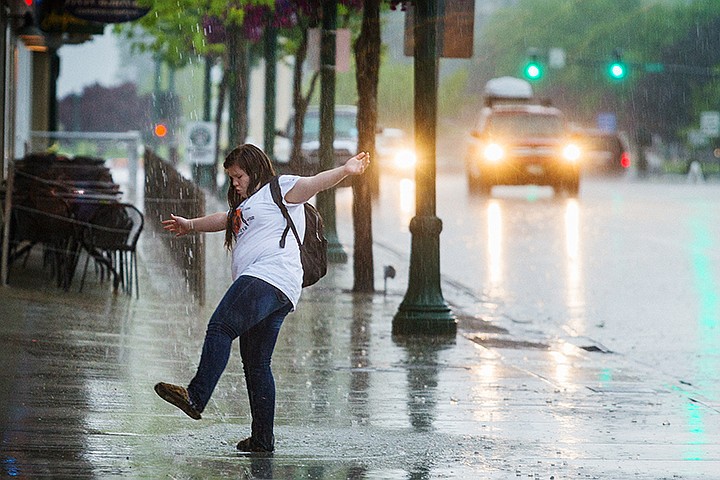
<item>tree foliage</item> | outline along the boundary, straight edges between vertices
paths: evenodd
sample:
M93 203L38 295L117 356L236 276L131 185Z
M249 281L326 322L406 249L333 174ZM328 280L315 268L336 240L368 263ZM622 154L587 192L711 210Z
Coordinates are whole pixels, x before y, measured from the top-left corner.
M130 42L134 51L151 53L155 59L167 64L172 68L182 68L192 61L199 55L222 52L223 46L207 42L203 26L205 18L212 15L224 15L236 21L242 21L242 10L233 7L231 2L224 2L224 7L217 0L138 0L138 4L151 7L151 12L134 22L120 24L116 25L116 31Z
M279 56L294 56L293 96L294 128L295 135L290 160L291 169L302 171L302 155L301 150L304 115L318 82L318 72L312 72L309 81L304 81L305 61L308 49L308 29L320 25L324 2L320 0L237 0L220 2L216 0L154 0L154 10L135 26L120 28L126 38L135 43L136 50L153 52L155 58L175 68L183 67L200 55L218 55L224 64L224 76L219 94L219 102L224 101L225 87L231 95L230 144L237 143L244 139L245 128L236 124L246 122L245 114L247 107L247 45L262 39L267 26L272 25L277 29L283 51ZM359 116L360 145L365 150L373 152L377 118L377 94L380 59L380 16L381 4L394 8L403 7L404 2L381 0L337 0L338 10L337 28L349 28L354 34ZM370 186L367 182L357 185L356 193L361 200L355 202L354 218L359 221L364 237L357 239L356 245L361 247L362 262L358 263L356 289L369 292L373 289L372 242L370 223ZM217 112L222 111L219 103Z
M549 0L520 0L516 5L498 11L489 22L482 36L483 62L479 69L482 83L493 76L510 75L519 76L528 49L532 47L546 55L551 48L562 48L566 52L567 66L562 69L548 69L545 77L534 86L541 95L550 98L568 112L573 119L590 125L600 111L611 111L616 113L622 127L633 130L643 125L668 137L673 137L696 116L695 105L687 98L699 98L697 91L705 91L712 78L665 70L661 73L649 72L645 65L657 63L707 66L712 67L720 62L717 34L720 15L720 3L712 0L677 2L638 0L571 0L560 2ZM604 67L617 47L623 52L623 59L630 67L630 75L620 83L610 81Z
M720 63L720 38L717 33L720 28L720 5L711 2L705 4L697 3L688 8L674 12L685 27L675 33L673 41L664 46L657 55L658 62L665 65L665 73L642 76L634 86L632 102L638 121L651 131L670 137L682 132L698 124L699 112L706 110L717 110L720 102L720 91L717 86L718 71L717 67ZM667 17L663 23L670 23Z
M111 132L146 131L149 123L149 115L152 101L150 95L138 95L136 87L133 83L127 83L114 87L104 87L97 83L84 88L80 94L72 94L65 97L58 103L58 117L64 131Z
M152 7L150 13L135 23L118 25L117 31L130 42L136 51L152 53L153 57L173 69L179 69L195 61L199 56L214 56L219 58L224 71L219 99L224 101L226 88L229 94L231 109L229 130L232 144L242 142L248 129L246 116L248 88L247 82L248 72L254 60L252 45L259 43L263 36L266 26L271 24L280 31L280 57L291 56L296 58L293 101L294 111L303 114L316 85L315 74L311 79L307 92L302 92L305 87L303 65L307 50L307 29L319 24L322 10L322 0L137 0ZM363 4L363 0L338 0L340 27L346 26ZM299 154L299 141L294 141L293 164L297 161ZM303 119L302 115L296 115L297 121L301 126ZM219 117L220 104L216 110ZM295 129L302 133L302 128Z

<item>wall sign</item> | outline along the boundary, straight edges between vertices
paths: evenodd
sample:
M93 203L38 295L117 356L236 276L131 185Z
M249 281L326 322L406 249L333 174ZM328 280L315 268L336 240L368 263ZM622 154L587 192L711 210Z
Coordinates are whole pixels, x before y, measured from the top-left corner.
M191 163L201 165L211 165L215 164L217 140L216 137L216 128L214 122L188 122L186 126L186 147Z

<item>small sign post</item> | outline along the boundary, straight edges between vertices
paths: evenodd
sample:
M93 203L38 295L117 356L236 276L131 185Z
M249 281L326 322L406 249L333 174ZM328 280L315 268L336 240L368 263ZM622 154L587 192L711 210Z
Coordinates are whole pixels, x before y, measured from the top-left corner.
M705 111L700 113L700 128L704 135L710 138L715 138L720 136L720 111Z
M186 147L191 163L195 164L206 165L215 163L216 141L216 131L214 122L188 122L186 128Z
M210 188L214 190L216 182L215 175L215 171L217 138L215 124L212 122L190 122L186 124L186 151L191 164L193 165L193 173L196 183L201 186Z

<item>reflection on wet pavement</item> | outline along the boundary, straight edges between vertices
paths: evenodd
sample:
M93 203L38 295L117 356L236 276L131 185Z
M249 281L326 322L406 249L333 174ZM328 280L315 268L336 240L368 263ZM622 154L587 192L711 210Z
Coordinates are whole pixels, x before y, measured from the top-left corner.
M233 450L236 442L248 433L249 416L239 355L235 354L201 422L192 423L156 398L151 387L159 379L183 382L190 378L197 363L208 310L185 302L175 276L165 274L162 259L147 240L144 245L143 298L109 295L104 286L86 287L83 294L39 287L34 280L36 264L15 272L11 288L2 292L0 315L4 320L2 359L6 367L2 376L3 431L2 456L4 473L19 476L157 477L180 471L180 478L233 475L249 478L405 478L409 471L426 479L435 461L428 452L447 448L465 428L454 427L452 433L439 432L435 425L439 405L450 401L437 393L445 345L430 348L421 341L394 343L385 327L386 317L397 305L377 297L319 290L306 294L305 307L288 318L273 362L279 391L277 418L278 451L271 459L246 457ZM427 445L427 432L433 432L433 444ZM466 450L473 441L471 435L465 442Z
M389 327L402 296L392 287L387 295L354 294L344 290L351 285L352 264L334 266L324 282L306 291L299 309L285 320L273 362L278 391L276 425L277 451L272 457L245 456L235 450L235 443L249 433L249 416L239 351L235 351L202 420L196 423L157 398L151 387L158 381L188 382L199 359L206 322L229 277L225 255L207 256L213 277L208 287L207 308L190 302L180 276L169 268L151 236L142 238L140 253L142 297L112 296L104 284L87 285L83 292L61 292L38 281L41 259L33 258L26 268L14 271L10 288L0 290L0 361L0 396L2 431L0 466L4 476L53 477L336 479L535 478L717 478L720 462L718 406L703 386L685 385L646 366L587 343L586 338L547 338L529 328L526 338L512 335L517 321L491 321L461 310L469 292L450 282L445 292L459 313L462 329L455 339L433 341L392 337ZM698 282L704 282L707 306L698 330L710 353L716 345L712 332L713 278L705 275L704 264L710 254L699 223L694 251ZM583 222L569 201L565 207L565 253L570 258L584 247L576 235ZM398 271L395 287L406 281L407 265L389 249L378 249L378 264L395 264ZM567 283L567 299L586 286ZM222 239L207 248L221 251ZM504 253L487 250L481 257ZM568 264L568 270L587 268Z

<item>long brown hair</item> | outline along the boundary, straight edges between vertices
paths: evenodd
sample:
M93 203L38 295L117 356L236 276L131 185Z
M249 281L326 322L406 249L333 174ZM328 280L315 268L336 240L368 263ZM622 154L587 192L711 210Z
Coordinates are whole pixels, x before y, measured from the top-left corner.
M267 155L260 149L256 146L251 144L243 144L233 149L227 156L223 164L223 166L226 170L232 166L236 166L242 169L249 177L249 182L245 197L241 197L235 189L231 179L228 186L227 199L230 209L227 216L225 238L225 247L231 250L235 237L233 230L233 219L237 208L243 200L254 193L271 180L276 174L271 162Z

